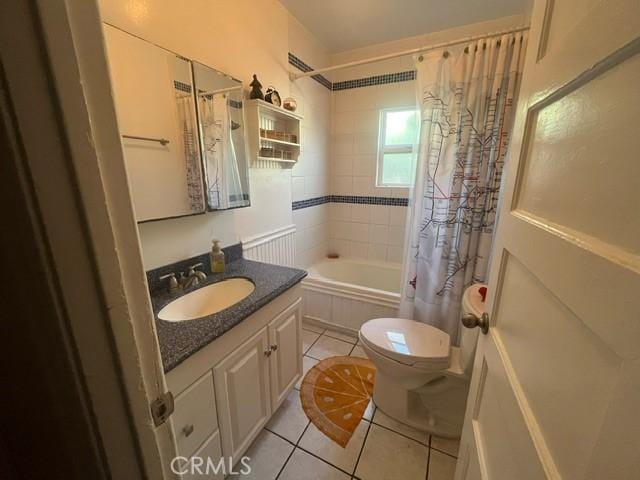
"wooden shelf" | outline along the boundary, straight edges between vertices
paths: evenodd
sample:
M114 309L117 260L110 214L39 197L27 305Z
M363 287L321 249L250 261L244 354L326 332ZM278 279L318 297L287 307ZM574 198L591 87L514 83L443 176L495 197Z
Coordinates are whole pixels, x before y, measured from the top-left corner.
M300 148L300 144L296 143L289 142L260 136L259 139L261 141L265 141L274 143L282 145L290 146Z
M302 120L302 116L296 113L274 105L270 103L263 100L255 99L246 100L247 106L258 106L263 109L271 111L273 114L289 118L298 120Z
M286 163L293 164L297 163L297 160L279 159L281 158L273 157L268 157L258 156L256 160L273 162Z
M248 142L252 163L259 162L276 162L282 164L282 167L290 167L296 163L300 156L302 140L301 135L302 131L301 124L302 116L271 104L262 100L247 100L245 110ZM260 134L265 131L274 131L295 136L297 143L279 139L269 138ZM269 157L261 155L261 148L267 148L286 151L291 158L286 158ZM265 168L277 168L272 165ZM288 136L284 138L294 138Z

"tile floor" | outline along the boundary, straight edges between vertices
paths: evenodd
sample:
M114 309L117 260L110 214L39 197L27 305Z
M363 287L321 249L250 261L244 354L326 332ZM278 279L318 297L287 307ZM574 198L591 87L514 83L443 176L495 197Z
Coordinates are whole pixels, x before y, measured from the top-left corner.
M459 442L431 436L395 421L371 404L363 419L346 448L342 448L329 439L310 423L301 406L299 394L300 381L254 442L246 454L251 457L252 475L239 477L243 480L253 478L261 480L428 480L449 480L453 478ZM337 355L366 356L355 337L305 324L303 335L303 368L305 373L320 360Z

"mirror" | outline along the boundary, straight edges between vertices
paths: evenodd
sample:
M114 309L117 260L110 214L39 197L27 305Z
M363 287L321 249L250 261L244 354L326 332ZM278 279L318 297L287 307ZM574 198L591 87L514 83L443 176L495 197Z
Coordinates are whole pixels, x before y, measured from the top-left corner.
M124 149L125 161L136 218L138 222L201 214L207 211L250 206L248 167L244 122L243 89L241 82L223 73L152 44L116 28L105 24L104 31L117 116Z
M250 206L247 152L246 146L242 83L228 75L197 62L192 62L196 94L196 101L201 142L201 155L203 160L208 210L216 210Z
M190 61L184 58L106 24L104 29L119 129L122 137L126 166L137 222L205 213L205 199L201 156L198 140Z

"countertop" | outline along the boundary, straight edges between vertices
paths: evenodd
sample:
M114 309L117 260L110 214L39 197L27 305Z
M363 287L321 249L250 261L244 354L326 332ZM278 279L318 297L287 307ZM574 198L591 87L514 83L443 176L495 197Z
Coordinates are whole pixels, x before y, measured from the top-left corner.
M186 359L216 339L275 298L302 280L308 274L303 270L241 259L227 264L225 274L210 274L204 282L196 286L177 293L160 292L150 297L156 321L157 333L165 373L170 371ZM231 307L206 317L179 322L169 322L158 319L158 312L171 301L197 289L225 279L238 277L247 278L255 284L255 290L247 297Z

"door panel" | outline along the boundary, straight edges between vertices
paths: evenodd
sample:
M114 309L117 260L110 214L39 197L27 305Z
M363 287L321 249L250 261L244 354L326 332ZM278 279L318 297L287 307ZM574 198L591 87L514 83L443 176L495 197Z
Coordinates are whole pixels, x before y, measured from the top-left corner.
M640 400L640 283L640 172L637 155L640 145L636 126L640 123L640 36L640 2L627 0L577 2L573 0L536 1L514 133L509 153L492 259L487 306L491 325L487 335L481 335L477 349L455 478L496 480L560 478L575 479L635 479L640 468L640 419L636 411Z
M217 407L222 439L222 446L225 457L233 457L234 461L238 461L240 455L244 452L267 421L271 413L270 409L268 371L268 359L265 354L268 350L268 343L267 328L263 329L237 349L214 368L214 375Z
M556 467L570 478L579 478L591 454L611 396L618 381L618 372L623 361L549 290L516 259L507 253L504 257L503 274L499 285L500 301L493 313L494 325L493 334L509 360L525 396L528 405L549 448L554 454ZM522 292L526 292L526 302L522 298Z
M300 299L295 304L288 308L269 324L270 346L277 346L270 359L271 369L271 388L272 410L275 411L286 397L302 374L302 349Z
M583 79L575 86L564 87L553 101L531 109L527 135L528 151L521 160L520 186L518 190L516 208L524 213L603 241L616 244L625 249L636 253L640 252L640 215L635 215L640 204L640 162L629 164L627 158L640 150L640 136L636 134L640 120L638 84L640 86L640 55L636 54L587 81Z

